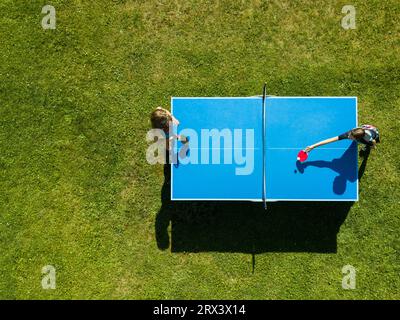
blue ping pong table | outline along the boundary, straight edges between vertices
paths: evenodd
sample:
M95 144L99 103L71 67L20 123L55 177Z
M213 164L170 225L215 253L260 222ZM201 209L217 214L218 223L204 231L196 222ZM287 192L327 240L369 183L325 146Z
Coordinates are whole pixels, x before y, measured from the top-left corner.
M174 144L173 154L176 158L171 165L171 200L233 200L266 201L358 201L358 164L356 143L349 140L343 140L314 149L305 162L296 161L298 152L307 146L327 138L336 136L357 126L357 97L283 97L267 96L265 102L261 96L249 97L204 98L174 97L171 101L171 111L180 122L173 132L189 137L189 143L185 145L180 142Z

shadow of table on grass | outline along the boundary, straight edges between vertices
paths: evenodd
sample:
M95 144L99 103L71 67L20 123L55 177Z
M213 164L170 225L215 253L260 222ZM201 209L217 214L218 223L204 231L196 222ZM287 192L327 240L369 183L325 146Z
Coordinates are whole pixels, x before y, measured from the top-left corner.
M162 190L162 206L156 218L155 228L158 248L164 250L170 247L172 252L205 252L209 251L224 252L236 252L256 254L267 252L302 252L337 253L337 235L348 214L353 202L283 202L269 203L267 213L263 208L262 204L247 202L203 202L199 201L181 202L170 201L170 169L167 164L164 171L165 180ZM368 156L366 156L359 172L359 179L363 174ZM168 227L171 223L171 235L168 234Z

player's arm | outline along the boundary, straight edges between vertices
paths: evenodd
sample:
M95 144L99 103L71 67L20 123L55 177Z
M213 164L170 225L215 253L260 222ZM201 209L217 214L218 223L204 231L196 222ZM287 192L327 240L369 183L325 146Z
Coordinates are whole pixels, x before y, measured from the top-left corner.
M175 139L180 142L185 143L189 142L189 138L183 135L174 134L168 138L168 141L171 141Z
M339 136L335 136L335 137L330 138L319 142L310 146L308 146L305 150L305 152L309 152L315 148L320 146L325 145L330 143L335 142L339 140Z

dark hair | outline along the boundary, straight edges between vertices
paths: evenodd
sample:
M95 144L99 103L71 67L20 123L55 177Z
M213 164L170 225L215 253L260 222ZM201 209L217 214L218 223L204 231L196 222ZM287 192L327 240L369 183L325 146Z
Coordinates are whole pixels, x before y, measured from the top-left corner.
M354 128L356 129L352 129L351 132L352 136L356 139L362 139L360 138L364 137L365 133L364 129L360 128Z
M166 130L168 130L169 124L167 124L171 121L172 121L171 117L166 111L166 110L159 108L158 108L152 112L150 118L152 126L152 128Z

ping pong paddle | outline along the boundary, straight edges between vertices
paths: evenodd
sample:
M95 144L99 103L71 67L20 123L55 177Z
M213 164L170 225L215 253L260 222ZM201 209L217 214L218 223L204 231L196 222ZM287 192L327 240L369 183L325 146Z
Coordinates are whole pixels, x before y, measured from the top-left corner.
M297 158L297 160L301 162L305 162L303 161L307 160L308 156L308 153L303 150L302 150L298 153Z
M189 141L189 137L188 137L184 135L179 135L178 139L184 144L188 143Z

